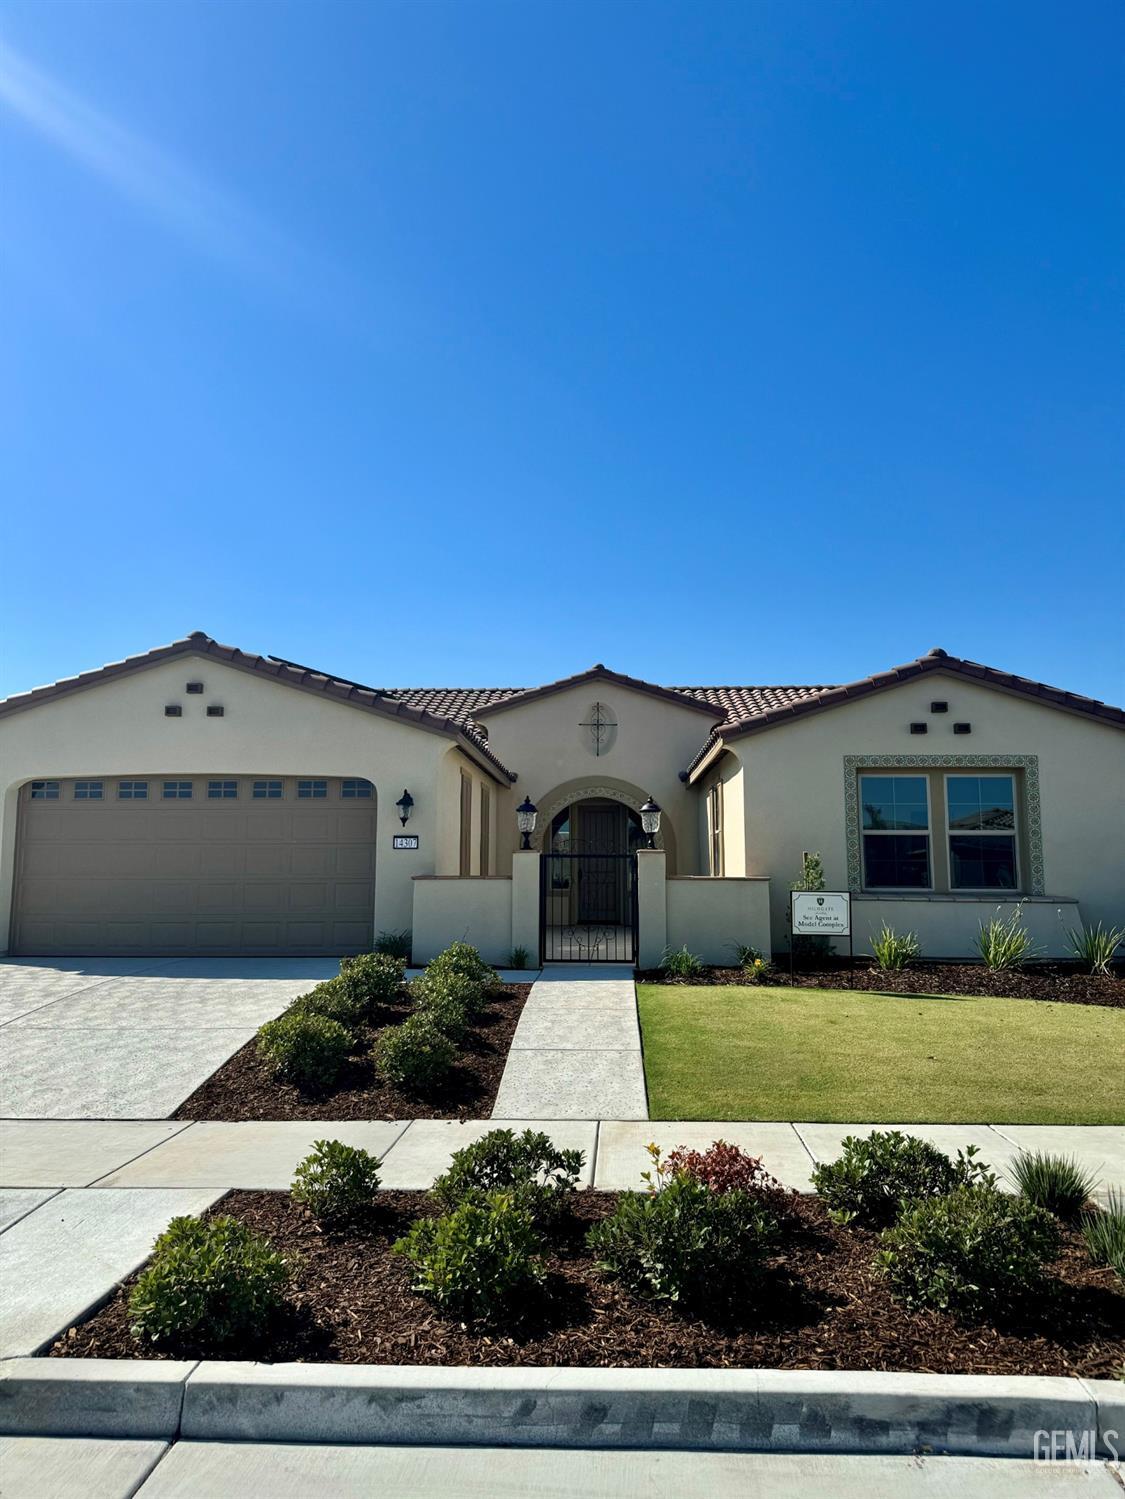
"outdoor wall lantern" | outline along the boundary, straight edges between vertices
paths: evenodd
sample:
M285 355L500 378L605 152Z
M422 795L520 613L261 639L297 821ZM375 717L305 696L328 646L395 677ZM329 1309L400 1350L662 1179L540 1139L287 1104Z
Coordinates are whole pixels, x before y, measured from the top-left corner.
M643 832L647 835L647 848L655 848L655 838L660 829L662 808L650 796L640 809Z
M531 801L529 796L525 795L524 801L516 810L518 828L521 835L521 850L529 850L531 846L530 836L535 829L537 818L537 808Z
M399 811L401 824L405 826L413 810L414 804L414 800L408 790L404 789L402 797L397 800L395 804Z

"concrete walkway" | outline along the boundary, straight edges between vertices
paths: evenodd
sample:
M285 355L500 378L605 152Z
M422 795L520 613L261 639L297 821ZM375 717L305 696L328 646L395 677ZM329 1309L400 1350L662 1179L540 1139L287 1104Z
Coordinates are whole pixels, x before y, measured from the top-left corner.
M632 969L625 965L547 965L533 986L514 1035L493 1111L494 1118L517 1120L582 1120L599 1119L646 1120L648 1114L641 1045Z

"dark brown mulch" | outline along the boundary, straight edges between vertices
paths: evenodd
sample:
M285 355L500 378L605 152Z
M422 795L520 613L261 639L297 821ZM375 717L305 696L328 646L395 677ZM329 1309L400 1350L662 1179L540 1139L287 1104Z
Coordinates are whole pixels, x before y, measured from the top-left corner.
M1109 1270L1090 1266L1079 1236L1070 1232L1045 1293L1020 1313L965 1324L946 1314L909 1312L891 1298L885 1281L871 1269L875 1234L832 1226L816 1198L798 1199L798 1222L771 1268L764 1290L736 1315L717 1321L638 1301L596 1270L583 1241L587 1225L612 1210L616 1194L578 1193L574 1222L554 1238L546 1304L519 1327L484 1331L445 1320L409 1288L408 1266L388 1249L414 1218L435 1209L423 1193L383 1192L370 1225L341 1236L324 1235L285 1193L235 1191L212 1211L237 1215L298 1262L289 1310L266 1344L223 1350L184 1348L160 1356L206 1356L384 1364L818 1368L967 1373L1010 1373L1114 1377L1125 1359L1125 1295ZM65 1333L50 1350L51 1356L108 1357L157 1356L135 1344L128 1330L127 1285L91 1319Z
M413 1008L405 995L381 1007L373 1025L357 1032L357 1045L331 1091L314 1095L276 1078L257 1053L255 1040L249 1041L179 1106L173 1118L196 1120L321 1120L488 1117L491 1113L512 1038L531 984L508 984L492 998L463 1041L460 1056L441 1091L424 1097L408 1094L379 1078L371 1058L371 1047L380 1030L404 1020Z
M992 972L978 964L918 961L905 970L886 972L860 959L850 969L846 962L814 969L797 969L791 979L785 958L778 958L770 983L775 986L830 989L849 988L867 991L909 994L944 994L1015 998L1125 1008L1125 975L1091 975L1070 964L1036 964L1023 969ZM637 971L637 982L658 984L717 985L742 985L746 982L742 968L708 967L700 977L681 980L668 978L659 970Z

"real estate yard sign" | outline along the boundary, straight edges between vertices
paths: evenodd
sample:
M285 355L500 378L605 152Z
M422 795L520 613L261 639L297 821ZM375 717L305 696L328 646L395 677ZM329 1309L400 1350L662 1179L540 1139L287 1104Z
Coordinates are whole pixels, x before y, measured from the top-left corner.
M851 936L850 892L819 892L791 891L791 929L794 934L805 935L836 936Z

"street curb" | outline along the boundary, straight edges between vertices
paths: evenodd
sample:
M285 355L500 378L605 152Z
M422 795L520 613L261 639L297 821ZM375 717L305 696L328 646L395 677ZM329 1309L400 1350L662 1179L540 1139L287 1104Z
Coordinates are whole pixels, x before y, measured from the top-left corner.
M0 1434L244 1441L764 1451L1033 1457L1049 1440L1097 1443L1103 1457L1125 1447L1123 1388L1118 1382L1061 1377L904 1374L855 1371L588 1369L285 1364L124 1360L52 1360L23 1358L0 1364Z

